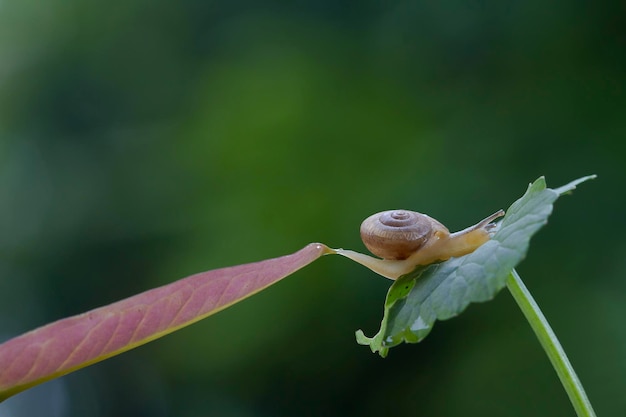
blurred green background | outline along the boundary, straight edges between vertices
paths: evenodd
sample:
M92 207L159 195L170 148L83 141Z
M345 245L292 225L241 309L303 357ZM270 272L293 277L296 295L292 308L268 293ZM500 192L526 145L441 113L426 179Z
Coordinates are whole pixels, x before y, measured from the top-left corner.
M519 269L563 343L599 415L626 415L626 241L625 191L626 171L626 12L621 2L371 1L146 1L0 1L0 339L6 339L50 321L84 311L199 271L284 255L316 240L332 246L364 250L357 231L361 220L376 211L399 207L426 212L456 231L515 201L540 174L554 188L583 175L598 173L599 178L558 201L549 225L533 240L528 258ZM356 328L370 335L377 331L388 281L343 258L329 256L256 296L197 324L135 350L21 394L0 405L0 414L10 416L518 416L573 416L573 412L555 374L510 295L504 290L493 302L473 305L457 319L439 323L423 344L395 347L385 361L354 342Z

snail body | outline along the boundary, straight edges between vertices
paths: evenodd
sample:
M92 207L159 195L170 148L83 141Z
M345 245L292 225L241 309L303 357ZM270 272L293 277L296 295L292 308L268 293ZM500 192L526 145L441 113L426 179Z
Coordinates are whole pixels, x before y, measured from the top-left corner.
M361 237L368 250L383 259L376 258L353 251L338 249L337 253L345 256L367 267L381 275L394 280L412 271L419 265L426 265L451 258L465 255L472 252L490 239L496 224L491 222L504 215L504 211L500 210L475 225L455 233L451 233L443 224L429 216L421 213L405 210L391 210L374 214L363 221L361 225Z

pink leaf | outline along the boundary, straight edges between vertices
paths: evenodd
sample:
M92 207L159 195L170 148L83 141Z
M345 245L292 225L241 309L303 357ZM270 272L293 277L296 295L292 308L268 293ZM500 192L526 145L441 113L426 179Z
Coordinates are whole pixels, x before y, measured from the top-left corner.
M82 314L57 321L14 338L0 345L0 401L35 385L66 374L136 347L198 321L256 293L307 265L330 251L324 244L313 243L293 254L268 260L209 271L193 275L164 286L156 288Z

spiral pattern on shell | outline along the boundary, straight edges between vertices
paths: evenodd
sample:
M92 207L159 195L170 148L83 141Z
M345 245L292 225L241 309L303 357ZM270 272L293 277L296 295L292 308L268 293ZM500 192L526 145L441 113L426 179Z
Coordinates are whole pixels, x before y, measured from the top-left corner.
M363 221L360 230L362 240L370 252L384 259L405 259L425 244L433 233L433 224L430 217L417 212L405 210L391 210L374 214Z

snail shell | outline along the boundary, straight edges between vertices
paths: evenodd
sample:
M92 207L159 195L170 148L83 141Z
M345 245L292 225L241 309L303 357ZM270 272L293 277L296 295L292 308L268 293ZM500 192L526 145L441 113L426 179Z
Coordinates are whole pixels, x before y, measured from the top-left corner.
M449 236L449 230L436 220L424 214L407 210L390 210L377 213L369 217L362 222L360 230L362 240L370 252L384 259L402 260L407 258L431 240Z

